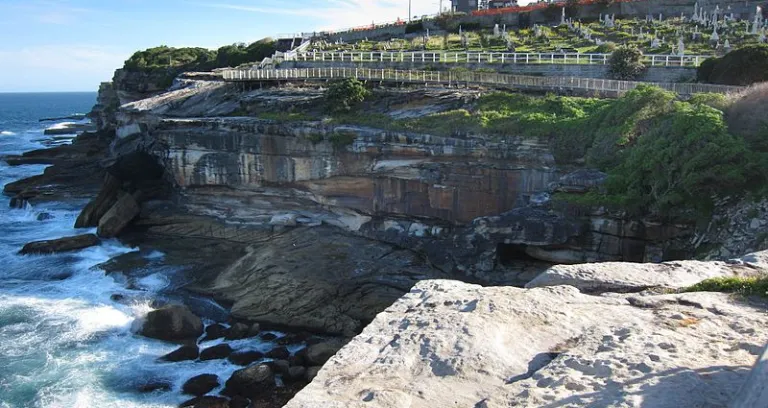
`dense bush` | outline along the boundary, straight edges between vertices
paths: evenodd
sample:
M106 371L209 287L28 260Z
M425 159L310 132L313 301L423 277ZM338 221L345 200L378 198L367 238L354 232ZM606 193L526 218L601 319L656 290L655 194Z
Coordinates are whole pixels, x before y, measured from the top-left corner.
M700 67L698 73L699 80L712 83L732 85L749 85L758 82L768 81L768 44L757 44L743 47L730 52L724 56L711 61L707 60Z
M617 47L616 43L612 42L605 42L597 47L595 50L596 53L613 53L617 48Z
M634 80L641 76L645 70L645 66L641 63L642 53L636 46L622 45L617 48L612 54L609 61L609 75L615 79L626 80Z
M345 79L332 82L325 92L325 96L330 112L346 112L351 111L353 107L363 101L369 95L369 91L365 87L362 82L354 78Z
M405 32L406 34L415 33L421 32L425 30L424 27L423 23L420 19L419 21L408 23L405 28Z
M123 68L128 71L145 72L160 70L166 70L174 72L179 72L199 70L209 70L222 67L235 66L250 62L259 62L275 52L275 43L270 37L248 45L242 44L236 44L222 47L215 51L202 48L175 48L164 46L152 48L134 53L125 63Z
M706 59L701 63L697 69L697 80L700 82L708 82L713 70L718 62L718 57L711 57Z

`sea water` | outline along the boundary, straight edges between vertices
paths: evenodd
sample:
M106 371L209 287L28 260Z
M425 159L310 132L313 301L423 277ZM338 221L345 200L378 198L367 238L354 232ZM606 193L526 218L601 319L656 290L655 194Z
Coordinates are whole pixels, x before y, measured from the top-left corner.
M162 267L163 254L154 251L145 256L157 270L149 270L128 290L121 279L109 276L95 266L121 254L136 251L115 240L103 241L101 245L72 253L40 256L23 256L16 254L26 242L64 237L94 231L73 229L76 217L86 202L57 202L21 209L8 208L8 197L0 197L0 408L33 407L172 407L189 398L181 395L180 389L184 381L198 374L217 373L222 384L237 367L224 360L201 362L161 363L156 359L179 346L142 337L130 331L133 323L147 312L153 295L167 288L174 268ZM39 118L65 116L88 111L95 101L96 93L20 94L0 94L0 156L42 148L56 141L43 135L43 129L57 123L38 123ZM34 165L11 167L0 159L0 186L19 179L41 173L46 166ZM268 351L272 345L258 340L241 340L229 343L234 349ZM158 382L171 383L172 390L143 393L136 390L143 384ZM111 300L112 294L122 294L127 301L119 302Z

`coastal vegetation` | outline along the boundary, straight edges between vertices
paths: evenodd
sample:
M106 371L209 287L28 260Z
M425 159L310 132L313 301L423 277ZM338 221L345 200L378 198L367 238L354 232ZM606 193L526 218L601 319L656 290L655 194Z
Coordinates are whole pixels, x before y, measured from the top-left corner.
M705 280L685 289L684 292L717 292L730 293L743 296L751 296L768 297L768 278L764 277L722 277Z
M711 58L705 61L700 66L698 70L698 80L705 82L732 85L747 85L758 82L768 81L768 44L753 44L733 51L719 58Z

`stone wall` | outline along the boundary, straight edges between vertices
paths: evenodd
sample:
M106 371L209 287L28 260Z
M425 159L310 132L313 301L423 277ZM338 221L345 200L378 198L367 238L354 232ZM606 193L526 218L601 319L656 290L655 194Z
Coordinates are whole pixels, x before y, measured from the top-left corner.
M471 70L484 69L493 69L502 73L539 76L580 77L589 78L607 78L608 65L566 64L507 64L469 63L451 64L412 62L383 62L369 63L296 61L282 63L280 68L310 68L333 67L355 68L419 70L424 69L448 69L452 67L463 67ZM696 69L685 67L671 67L658 66L649 67L645 75L638 80L653 82L687 82L696 79Z

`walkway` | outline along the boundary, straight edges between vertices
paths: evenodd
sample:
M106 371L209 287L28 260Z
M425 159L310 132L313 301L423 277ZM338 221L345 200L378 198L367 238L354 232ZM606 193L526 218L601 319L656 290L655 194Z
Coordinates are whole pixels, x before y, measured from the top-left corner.
M460 63L505 64L582 64L607 65L612 54L606 53L525 53L491 52L375 52L346 51L340 52L321 51L323 52L298 52L294 57L296 61L373 63L388 62L439 63L453 64ZM709 56L697 55L662 55L644 54L641 61L647 66L688 67L696 68Z
M379 81L401 83L433 84L451 86L468 85L561 92L565 91L596 92L606 95L620 95L642 84L654 85L684 95L707 92L714 93L731 93L739 91L742 87L719 85L684 83L656 83L573 77L542 77L492 73L470 72L428 71L352 68L297 68L269 70L230 69L223 72L223 80L231 82L250 82L300 80L330 80L348 78L355 78L366 81Z

